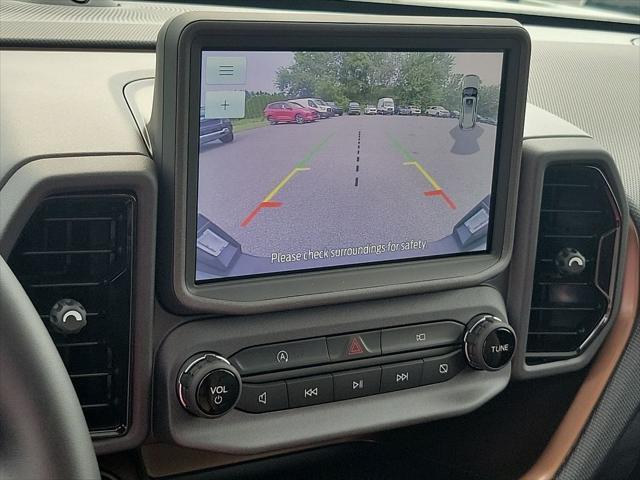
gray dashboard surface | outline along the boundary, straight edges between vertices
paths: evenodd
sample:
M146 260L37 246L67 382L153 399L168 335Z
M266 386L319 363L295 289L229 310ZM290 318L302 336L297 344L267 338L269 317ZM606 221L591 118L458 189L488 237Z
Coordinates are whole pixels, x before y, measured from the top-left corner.
M0 3L0 15L3 19L3 27L0 33L0 45L23 46L39 46L43 44L53 47L65 47L82 45L103 48L155 49L157 34L164 23L175 16L187 12L202 11L215 12L223 21L226 14L261 12L272 17L267 20L277 21L282 20L294 21L304 16L308 18L314 12L302 12L294 10L272 10L263 8L229 7L213 5L173 4L154 2L133 2L129 1L111 2L104 0L105 6L93 6L82 8L49 4L38 4L30 1L4 0ZM368 21L384 23L413 23L411 16L367 15L355 13L352 19L358 18L363 22L366 15ZM441 16L439 23L460 24L460 18L450 19L446 16ZM491 23L498 24L504 20L493 19ZM431 14L432 10L425 9L425 15ZM337 12L336 17L345 15Z
M0 188L5 185L9 177L21 165L31 160L47 157L101 155L110 154L148 154L122 93L123 86L127 81L127 72L135 78L140 78L134 71L153 69L156 57L151 53L135 53L88 51L37 51L1 50L0 55L0 103L2 107L0 118Z
M640 48L631 44L618 44L604 43L606 37L597 42L580 42L580 36L573 35L571 41L536 41L533 36L528 101L572 123L587 132L611 154L620 172L635 221L640 221Z
M181 13L198 9L198 7L153 3L146 4L141 3L119 2L117 6L80 8L72 6L52 5L32 3L13 0L3 0L0 4L0 15L3 21L1 38L5 43L10 42L15 45L29 46L41 41L57 46L68 46L80 41L89 46L131 47L153 49L159 29L164 22Z

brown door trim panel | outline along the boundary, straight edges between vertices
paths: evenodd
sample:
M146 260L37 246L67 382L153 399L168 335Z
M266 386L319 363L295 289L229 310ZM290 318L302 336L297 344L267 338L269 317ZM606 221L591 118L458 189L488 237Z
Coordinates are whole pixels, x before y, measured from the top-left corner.
M542 454L528 472L523 476L521 480L546 480L554 478L574 447L600 399L617 365L630 337L638 311L638 298L640 291L640 249L637 230L632 222L629 229L629 234L620 308L619 312L614 324L591 367L589 372L568 410Z

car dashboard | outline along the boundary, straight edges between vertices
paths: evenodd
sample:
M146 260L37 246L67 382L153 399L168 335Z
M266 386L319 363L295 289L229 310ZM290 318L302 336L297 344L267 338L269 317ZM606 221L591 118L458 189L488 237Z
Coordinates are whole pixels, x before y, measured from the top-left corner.
M1 54L0 249L45 323L74 383L97 453L109 470L121 453L138 449L149 477L166 478L309 451L372 444L384 439L420 438L434 449L439 439L454 452L488 459L465 467L487 472L487 478L586 478L598 470L640 403L640 385L632 376L640 355L637 319L639 247L636 225L640 218L640 125L639 52L629 33L524 24L531 54L526 91L512 90L522 104L514 109L512 126L483 117L473 127L514 136L514 148L505 150L493 193L456 210L460 195L448 198L436 181L455 168L456 157L434 175L420 170L415 158L427 151L445 155L436 142L422 150L387 147L424 192L421 199L457 215L451 235L474 235L484 216L499 227L484 255L437 258L414 272L409 262L315 272L270 275L245 279L255 259L240 259L234 280L205 283L184 281L184 269L206 281L220 277L218 263L188 267L188 239L212 231L207 258L219 257L217 248L234 247L245 226L239 223L233 236L215 223L229 210L247 203L241 216L250 227L286 209L275 204L292 201L281 181L302 182L314 162L275 172L279 160L268 155L279 144L295 145L300 132L332 124L338 135L357 124L352 141L358 152L349 158L349 188L362 194L367 143L390 134L380 129L367 137L369 124L380 122L433 122L448 140L463 130L464 111L405 99L389 118L368 101L360 101L356 113L347 101L328 118L297 99L288 116L245 131L232 120L206 120L204 103L196 113L200 131L199 149L230 163L210 169L212 179L253 151L272 164L238 167L237 177L269 179L269 187L257 191L248 183L216 183L207 217L187 209L191 180L179 132L188 130L177 106L186 102L167 92L186 75L176 49L154 50L161 25L183 10L224 23L247 17L277 23L282 13L229 7L156 7L142 23L127 27L128 10L96 20L87 8L59 28L45 29L41 16L56 8L6 1ZM321 238L331 199L309 184L297 200L304 203L316 193L325 205L276 225L292 240L302 232ZM298 12L300 22L393 24L396 17ZM409 211L387 213L385 199L372 195L365 223L372 230L410 216ZM224 158L225 149L241 148L255 134L257 143ZM17 26L26 20L33 35L19 38ZM504 455L478 445L467 429ZM67 312L82 318L82 325L67 325ZM258 243L266 242L272 231L259 230ZM262 135L284 132L277 143ZM340 159L346 146L330 153ZM444 451L442 458L455 459L457 454ZM408 242L406 249L424 248ZM472 180L462 190L475 189Z

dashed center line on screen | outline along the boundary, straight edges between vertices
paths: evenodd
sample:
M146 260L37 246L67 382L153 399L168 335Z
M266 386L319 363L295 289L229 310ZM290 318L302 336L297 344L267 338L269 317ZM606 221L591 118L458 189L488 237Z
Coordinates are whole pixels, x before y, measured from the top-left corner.
M356 161L355 172L356 170L355 183L354 187L358 187L359 183L359 174L358 176L359 170L360 153L361 137L361 130L358 130L357 144Z

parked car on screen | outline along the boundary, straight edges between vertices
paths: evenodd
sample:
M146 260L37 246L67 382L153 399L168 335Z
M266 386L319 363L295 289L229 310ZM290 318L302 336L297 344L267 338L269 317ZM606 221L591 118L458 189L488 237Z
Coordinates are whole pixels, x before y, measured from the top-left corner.
M348 110L348 115L360 115L361 113L361 108L359 103L354 101L350 102L349 101Z
M317 110L307 107L304 106L296 101L289 101L286 103L289 103L296 107L302 108L311 112L314 118L314 121L320 119L320 115Z
M477 120L477 113L478 97L480 82L478 75L464 75L462 82L462 90L461 113L459 117L459 127L462 129L470 129L474 127Z
M264 116L270 124L285 123L296 123L300 124L310 122L316 120L318 116L317 112L309 108L306 108L296 102L291 102L281 101L279 102L274 102L267 105L264 110Z
M410 111L411 115L420 115L421 113L421 108L417 106L413 105L409 105L408 107Z
M335 112L334 112L332 107L328 103L323 100L319 98L314 98L313 100L320 106L326 107L327 109L328 116L335 116Z
M452 110L451 112L450 110L450 118L459 118L460 114L460 112L456 110Z
M331 101L330 102L326 102L328 106L330 106L334 115L342 116L344 112L344 109L336 104L335 102Z
M398 109L397 113L400 115L411 115L411 111L409 107L405 106L399 106Z
M429 116L444 117L448 117L450 116L450 112L448 110L441 106L428 106L426 110L426 114Z
M371 105L367 105L365 108L364 114L367 115L376 115L377 113L377 109L375 106Z
M378 100L377 109L377 114L389 115L393 115L395 112L395 103L393 99L394 98L384 97Z
M229 119L209 118L205 118L205 108L200 108L200 146L219 140L223 143L229 143L234 140L233 127Z
M316 111L320 118L327 118L333 116L333 113L330 106L325 104L321 99L313 98L297 98L289 100L302 106Z

